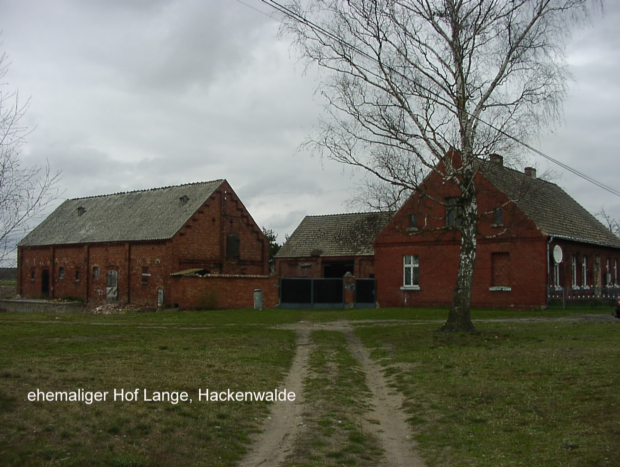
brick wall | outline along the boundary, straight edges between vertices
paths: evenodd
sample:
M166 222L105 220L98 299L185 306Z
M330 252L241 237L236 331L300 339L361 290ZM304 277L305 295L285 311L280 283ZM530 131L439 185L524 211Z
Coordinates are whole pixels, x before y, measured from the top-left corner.
M253 275L268 274L269 245L261 230L228 183L224 182L172 239L174 272L196 268L203 268L214 274L246 274ZM234 259L228 258L226 246L229 234L235 234L239 240L239 257Z
M446 207L416 195L408 200L390 223L375 239L375 273L377 280L377 296L380 306L448 306L452 301L457 273L460 248L460 234L455 231L438 230L428 231L446 226ZM479 222L479 229L485 236L496 236L490 239L479 237L472 295L472 307L535 308L546 305L547 264L546 255L547 239L521 211L489 183L478 175L477 185L479 190L478 199L479 212L485 213ZM403 255L418 255L419 290L404 290ZM458 196L458 191L455 186L443 182L439 176L432 175L427 179L425 188L439 198ZM504 254L503 258L509 265L502 278L508 282L504 288L493 283L493 254ZM492 212L500 206L504 212L502 225L496 225ZM411 226L410 217L414 213L417 218L417 229Z
M171 304L182 309L219 309L252 308L254 304L254 291L260 288L263 292L263 308L273 308L279 301L279 277L271 276L225 275L209 275L204 277L188 276L172 277L172 289Z
M555 272L559 270L559 283L562 290L558 289L557 293L572 296L588 297L595 295L603 295L620 296L620 249L606 247L562 240L554 240L549 246L549 266L551 270L549 276L548 281L552 294L555 290ZM557 244L561 247L563 254L563 259L558 268L554 268L553 249ZM586 265L584 282L584 270L583 265L584 257ZM573 270L573 256L576 261L576 266Z

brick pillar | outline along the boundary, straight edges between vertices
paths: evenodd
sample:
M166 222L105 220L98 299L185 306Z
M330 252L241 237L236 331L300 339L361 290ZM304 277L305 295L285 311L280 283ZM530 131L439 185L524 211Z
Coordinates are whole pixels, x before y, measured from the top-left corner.
M355 283L356 279L354 275L348 272L343 276L344 294L344 308L349 309L353 308L355 304Z

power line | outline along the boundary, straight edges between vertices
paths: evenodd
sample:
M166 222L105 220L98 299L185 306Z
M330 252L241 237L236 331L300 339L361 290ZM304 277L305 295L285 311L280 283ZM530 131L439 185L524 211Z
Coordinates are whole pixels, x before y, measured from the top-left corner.
M265 4L294 20L303 23L312 29L315 33L323 35L349 48L358 54L376 63L381 65L400 76L406 80L411 81L409 77L387 65L380 63L378 59L341 38L283 5L274 0L260 0ZM620 192L567 165L509 134L499 128L477 116L472 115L465 109L465 113L470 117L487 126L493 130L519 144L540 156L608 192L620 197ZM430 94L436 98L451 106L451 102L443 96L419 83L413 83L424 91ZM383 78L377 74L369 70L375 77Z

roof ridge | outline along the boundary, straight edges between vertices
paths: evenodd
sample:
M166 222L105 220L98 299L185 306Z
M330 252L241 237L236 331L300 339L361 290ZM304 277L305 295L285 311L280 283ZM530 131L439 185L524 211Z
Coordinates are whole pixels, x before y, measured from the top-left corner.
M392 212L386 211L360 211L362 212L342 213L329 214L313 215L308 215L304 217L308 218L310 217L314 218L325 217L344 216L347 215L374 214L388 214Z
M214 179L216 180L198 182L194 182L177 185L172 185L161 187L152 188L146 189L125 191L98 195L87 196L83 197L71 198L67 199L67 201L75 201L79 200L88 199L100 198L118 195L122 195L134 193L140 193L149 192L167 189L172 188L178 188L186 186L200 185L218 182L222 183L226 179Z
M555 186L561 189L563 188L559 185L543 178L538 177L534 178L526 174L521 170L516 169L505 165L496 163L489 160L479 159L482 162L492 167L496 167L502 169L509 170L523 177L527 177L532 180L547 183Z

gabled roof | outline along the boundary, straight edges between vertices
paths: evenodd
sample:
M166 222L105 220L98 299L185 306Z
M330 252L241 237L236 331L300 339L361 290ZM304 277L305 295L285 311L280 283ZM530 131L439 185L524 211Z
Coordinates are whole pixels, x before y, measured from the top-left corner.
M146 190L67 200L20 242L18 246L59 245L104 242L162 240L172 238L200 207L225 180L217 180L208 182L197 183Z
M556 184L536 178L492 162L482 162L480 169L481 174L499 190L507 196L531 220L536 224L543 234L570 240L606 246L620 247L620 239Z
M376 236L386 225L393 216L394 213L376 212L360 213L314 216L306 216L301 223L276 255L277 258L290 257L299 257L322 256L326 257L343 256L374 255L372 242Z

